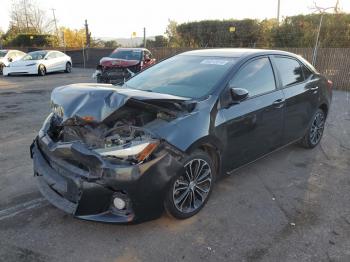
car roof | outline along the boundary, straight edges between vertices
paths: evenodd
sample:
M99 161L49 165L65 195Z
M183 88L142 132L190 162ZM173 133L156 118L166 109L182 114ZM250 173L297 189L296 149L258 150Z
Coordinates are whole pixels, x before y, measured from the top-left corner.
M24 51L13 49L0 49L0 51L8 51L6 52L13 51L17 51L22 52Z
M146 50L148 51L148 49L144 48L118 48L115 50L137 50L141 51Z
M266 54L277 54L284 55L297 56L294 54L289 52L277 50L258 49L248 48L218 48L216 49L203 49L188 51L181 54L186 55L206 56L227 57L232 57L241 58L252 55L257 54L263 55Z

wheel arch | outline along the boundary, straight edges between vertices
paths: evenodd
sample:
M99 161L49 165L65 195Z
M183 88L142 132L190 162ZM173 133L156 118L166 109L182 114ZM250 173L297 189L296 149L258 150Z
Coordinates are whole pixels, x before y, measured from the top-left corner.
M326 116L328 115L328 111L329 109L327 104L326 103L322 103L319 107L319 109L323 110Z
M186 151L187 154L191 154L194 150L201 150L207 153L213 161L215 166L216 172L216 173L219 177L220 174L222 163L221 164L222 158L222 152L223 146L220 140L217 138L213 136L207 136L198 140L191 145Z

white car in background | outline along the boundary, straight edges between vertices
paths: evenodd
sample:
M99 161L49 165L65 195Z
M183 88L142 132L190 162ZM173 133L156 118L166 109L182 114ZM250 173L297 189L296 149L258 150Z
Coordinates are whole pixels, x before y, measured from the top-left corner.
M20 60L13 62L11 62L8 66L3 68L3 75L6 76L10 75L29 74L36 74L42 76L49 72L64 71L67 73L70 73L72 69L72 61L70 57L60 51L42 50L38 51L30 52Z
M10 62L16 61L20 59L26 55L27 54L23 52L18 50L0 50L0 75L2 75L3 69L4 67L9 65Z

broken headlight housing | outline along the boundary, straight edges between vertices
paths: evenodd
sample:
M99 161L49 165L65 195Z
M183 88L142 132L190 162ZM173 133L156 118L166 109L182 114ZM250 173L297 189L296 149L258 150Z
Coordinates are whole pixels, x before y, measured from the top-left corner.
M93 150L100 155L106 157L113 157L122 159L126 159L133 160L136 162L142 162L146 160L152 153L157 147L159 145L159 141L157 140L151 140L146 142L144 141L140 141L130 142L126 144L119 146L114 146L103 148Z

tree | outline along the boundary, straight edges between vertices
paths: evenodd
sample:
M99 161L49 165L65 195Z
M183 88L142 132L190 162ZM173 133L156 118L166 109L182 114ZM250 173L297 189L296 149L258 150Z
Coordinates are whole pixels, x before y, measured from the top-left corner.
M60 30L62 33L64 41L65 46L67 47L71 47L76 48L86 46L86 39L85 30L84 28L78 29L72 29L64 27L61 27Z
M166 29L165 35L166 33L168 40L168 46L171 47L181 47L182 43L181 44L181 39L177 31L177 29L178 25L176 21L172 20L169 19L168 21L169 23Z
M315 39L320 19L320 14L312 14L308 15L299 15L286 18L278 28L273 32L274 46L279 47L313 47L315 43ZM323 23L320 35L320 47L350 47L350 14L340 13L338 14L324 14Z
M147 39L146 43L146 47L167 47L168 45L168 39L161 35L157 35L154 40L148 39ZM139 45L142 47L143 47L143 44Z
M13 0L11 9L10 18L10 25L18 30L18 33L36 34L51 33L53 30L53 20L47 18L46 13L36 4L35 0Z
M3 32L2 28L0 28L0 49L4 48L3 47L3 42L4 30Z
M262 48L268 48L274 45L274 40L273 35L274 29L275 31L278 26L278 22L277 19L265 19L260 22L260 29L258 42L256 46Z
M102 41L103 46L106 48L116 48L121 46L117 41L113 40L110 40L106 41Z
M182 45L194 48L201 47L254 47L259 38L259 21L250 19L236 20L207 20L196 22L191 22L178 25L176 30L181 40Z

